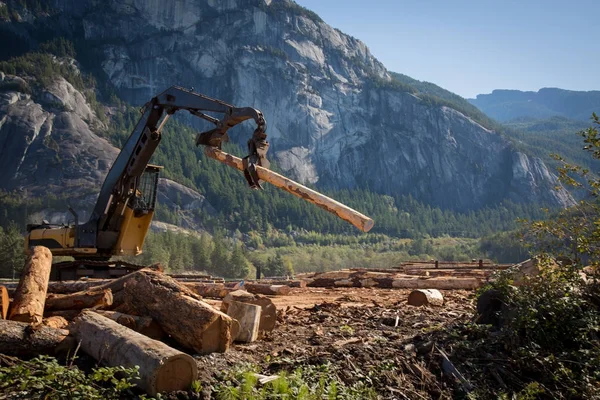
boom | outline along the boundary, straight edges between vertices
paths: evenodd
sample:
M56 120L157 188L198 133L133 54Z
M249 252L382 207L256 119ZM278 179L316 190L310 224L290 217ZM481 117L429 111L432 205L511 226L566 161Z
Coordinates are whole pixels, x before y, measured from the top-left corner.
M80 225L77 214L71 210L75 217L75 227L58 227L47 224L29 226L26 247L30 247L38 244L50 247L55 255L90 256L107 259L112 255L139 254L153 215L159 168L148 164L162 138L162 130L169 117L178 111L185 110L191 114L215 124L215 128L198 135L196 143L221 148L221 142L228 141L227 130L246 120L253 119L257 126L248 143L249 155L244 159L247 166L246 177L251 187L259 187L259 182L254 173L254 165L269 167L266 155L269 145L266 139L266 123L261 111L249 107L239 108L180 87L173 86L155 97L144 106L142 116L114 162L103 184L92 213L88 221ZM205 113L221 114L220 118Z

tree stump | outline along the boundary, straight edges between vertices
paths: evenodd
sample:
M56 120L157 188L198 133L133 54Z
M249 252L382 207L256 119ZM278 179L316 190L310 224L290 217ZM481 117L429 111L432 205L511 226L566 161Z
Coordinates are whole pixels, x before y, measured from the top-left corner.
M443 297L440 291L436 289L416 289L411 292L408 297L408 304L414 306L421 306L425 305L438 306L443 306Z
M151 396L164 391L168 392L189 389L193 381L197 379L198 374L196 361L190 356L174 349L159 341L153 340L95 312L86 310L72 322L72 330L77 339L81 344L81 349L95 359L109 366L139 367L140 381L134 382Z
M15 292L13 302L11 308L9 319L29 323L38 324L42 322L52 261L52 254L48 248L41 246L35 246L32 250L25 265L19 284Z

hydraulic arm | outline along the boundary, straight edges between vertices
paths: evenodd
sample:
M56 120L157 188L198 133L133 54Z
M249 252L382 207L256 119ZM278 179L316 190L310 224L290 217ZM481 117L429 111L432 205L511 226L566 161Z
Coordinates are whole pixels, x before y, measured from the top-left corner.
M29 226L25 245L27 249L36 245L43 245L50 248L54 254L84 258L108 259L114 255L139 255L154 213L159 167L147 165L161 140L163 127L171 115L181 110L186 110L191 114L214 124L215 128L198 135L195 143L220 148L223 141L228 141L227 131L244 120L253 119L257 126L248 142L249 155L244 158L244 175L253 189L261 186L255 166L269 167L266 155L269 145L266 139L266 123L260 111L250 107L239 108L180 87L173 86L154 98L144 106L142 116L114 162L103 184L95 206L88 221L80 225L77 214L71 210L75 217L75 226L53 226L47 223Z

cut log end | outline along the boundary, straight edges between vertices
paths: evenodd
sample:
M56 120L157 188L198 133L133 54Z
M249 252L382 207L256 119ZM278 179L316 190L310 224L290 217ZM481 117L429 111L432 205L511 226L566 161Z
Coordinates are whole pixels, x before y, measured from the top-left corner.
M164 392L185 391L189 390L191 382L197 379L198 372L196 363L195 362L190 363L190 356L186 354L178 354L163 360L163 365L155 372L156 380L156 391L159 393Z
M422 306L426 305L435 306L443 306L443 297L440 291L436 289L418 289L412 291L409 295L408 300L408 304L414 306Z

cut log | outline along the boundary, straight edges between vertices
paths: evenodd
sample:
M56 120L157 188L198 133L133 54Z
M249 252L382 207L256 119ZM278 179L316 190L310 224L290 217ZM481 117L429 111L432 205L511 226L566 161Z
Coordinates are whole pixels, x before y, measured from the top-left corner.
M45 318L43 319L42 324L44 326L57 329L64 329L68 326L69 322L64 317L60 316L50 316L52 317Z
M229 293L235 290L235 289L225 287L224 283L210 283L188 282L182 283L188 288L193 291L197 294L203 297L221 299L225 297Z
M113 303L113 297L111 289L99 289L93 288L88 291L62 295L56 294L49 295L46 300L46 311L67 310L79 310L87 308L109 308Z
M188 390L198 374L196 361L190 356L174 349L159 341L151 339L93 311L85 310L71 323L72 331L79 342L83 351L97 360L109 366L139 367L140 380L134 382L151 396L161 392L169 392L181 390Z
M259 333L270 332L274 329L277 321L277 310L272 300L267 297L255 294L253 294L243 290L238 290L230 293L224 298L221 304L221 311L227 314L229 305L232 301L236 301L261 306L261 318L259 328Z
M165 335L165 333L162 329L159 324L155 322L152 318L145 316L137 316L121 313L116 311L100 310L93 310L97 313L137 332L156 340L162 339Z
M47 318L58 316L63 318L69 321L73 320L76 317L81 313L81 310L60 310L56 311L47 311L44 313L44 317Z
M268 169L260 166L256 166L256 171L259 178L302 199L314 204L348 222L364 232L368 232L373 227L374 223L372 219L345 205L339 202ZM224 152L214 147L206 146L203 151L207 156L239 170L244 172L243 159Z
M152 279L156 280L157 284L161 285L170 290L195 299L201 300L203 298L198 295L172 278L152 269L145 268L135 272L124 276L93 288L94 291L98 291L104 289L109 289L112 291L113 299L112 309L128 314L132 314L141 315L133 311L132 307L124 303L125 299L123 291L126 284L132 280L138 274L146 274L153 277Z
M49 278L52 262L52 254L48 248L41 246L37 246L32 249L24 268L19 284L16 290L11 308L9 319L29 323L38 324L42 322Z
M199 300L197 295L175 280L163 274L152 271L142 270L129 275L124 285L124 302L135 310L137 315L145 315L154 319L163 329L167 333L181 345L200 353L223 352L228 350L231 340L231 327L232 319L203 301Z
M10 298L9 300L8 292L5 286L0 286L0 319L7 319L9 306L10 304Z
M249 304L235 301L231 301L229 304L227 314L232 318L238 321L240 326L237 336L233 340L247 343L255 341L258 337L261 312L261 307L256 305Z
M411 292L408 297L408 304L412 306L421 306L425 305L438 306L442 306L444 301L443 296L439 290L435 289L418 289Z
M270 281L269 283L273 285L283 285L288 286L292 288L306 288L308 283L304 280L276 280L274 281Z
M255 283L245 283L243 287L245 289L249 292L252 293L267 295L287 295L291 290L290 286L282 285L275 285Z
M69 331L62 329L57 329L43 326L33 327L28 323L6 320L0 320L0 354L4 354L14 356L29 356L43 354L54 354L58 351L73 347L74 341L68 337Z

